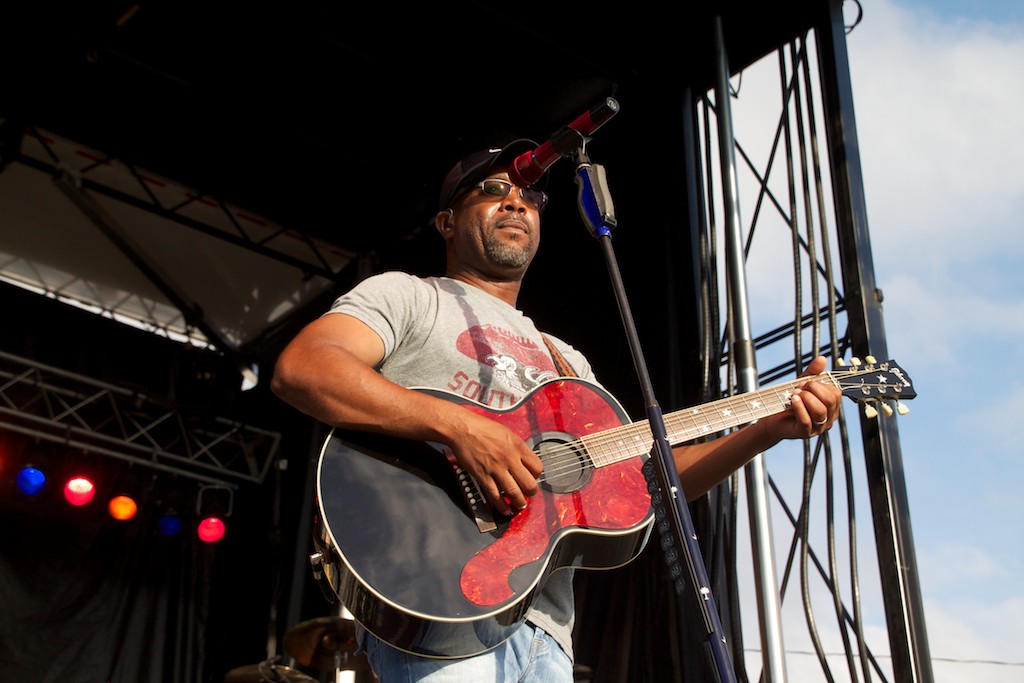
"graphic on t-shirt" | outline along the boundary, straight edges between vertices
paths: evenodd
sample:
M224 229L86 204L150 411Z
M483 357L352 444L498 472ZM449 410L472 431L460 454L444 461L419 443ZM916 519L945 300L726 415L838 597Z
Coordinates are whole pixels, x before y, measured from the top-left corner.
M534 342L489 325L475 326L460 334L456 342L458 350L469 358L493 368L495 383L500 383L510 390L525 393L545 381L558 376L551 358L546 349L539 348Z

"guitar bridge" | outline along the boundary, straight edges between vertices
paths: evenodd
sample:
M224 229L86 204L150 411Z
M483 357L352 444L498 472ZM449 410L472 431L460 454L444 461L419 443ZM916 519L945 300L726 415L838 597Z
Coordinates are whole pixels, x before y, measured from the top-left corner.
M496 530L498 526L493 517L493 509L484 499L474 479L470 476L455 462L453 457L449 459L457 479L459 489L470 511L474 521L481 533L487 533Z

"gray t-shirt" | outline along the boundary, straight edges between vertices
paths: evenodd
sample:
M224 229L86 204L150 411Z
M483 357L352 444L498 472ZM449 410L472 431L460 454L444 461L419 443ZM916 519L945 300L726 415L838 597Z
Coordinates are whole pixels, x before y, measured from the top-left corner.
M519 310L477 288L449 278L421 278L399 272L388 272L370 277L336 300L329 312L349 314L365 323L379 335L385 346L384 359L378 368L382 375L403 386L442 389L498 410L518 404L536 385L560 375L542 336L532 321ZM573 570L563 569L552 573L527 612L527 619L551 634L568 654L573 656L571 639L574 621ZM558 338L547 335L578 376L596 384L590 365L582 354Z

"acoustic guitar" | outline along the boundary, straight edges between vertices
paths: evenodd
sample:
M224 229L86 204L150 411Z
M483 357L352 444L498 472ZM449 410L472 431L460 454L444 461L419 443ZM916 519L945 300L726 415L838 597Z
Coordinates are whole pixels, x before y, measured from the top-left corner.
M648 422L630 422L620 404L604 389L580 379L560 378L541 384L513 407L498 411L441 390L418 389L500 422L525 440L544 462L539 494L529 499L528 508L508 518L500 514L483 498L476 483L453 463L444 445L341 430L332 431L322 447L317 472L314 567L317 575L366 629L399 649L426 657L462 657L486 651L505 641L524 620L533 599L552 573L562 568L609 569L628 563L641 552L651 531L653 515L648 481L642 469L654 445ZM824 373L725 398L663 416L672 445L695 440L787 410L792 391L809 380L833 384L854 400L887 404L915 397L909 377L891 361Z

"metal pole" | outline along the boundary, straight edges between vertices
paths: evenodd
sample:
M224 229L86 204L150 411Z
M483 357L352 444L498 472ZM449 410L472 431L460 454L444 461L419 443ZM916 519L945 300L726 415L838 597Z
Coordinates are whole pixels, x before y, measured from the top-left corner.
M888 358L880 292L876 286L859 154L841 0L828 0L828 12L817 31L823 97L834 192L847 307L854 353ZM861 415L861 422L877 551L895 680L931 683L933 677L918 576L896 420L869 419Z
M757 390L757 369L750 321L738 195L738 183L730 102L728 61L722 26L721 17L715 17L715 94L724 206L725 212L724 220L730 315L730 350L736 369L738 392ZM762 454L758 454L744 468L748 499L748 508L762 647L763 679L766 683L780 683L786 680L785 662L777 581L767 494L765 466Z

